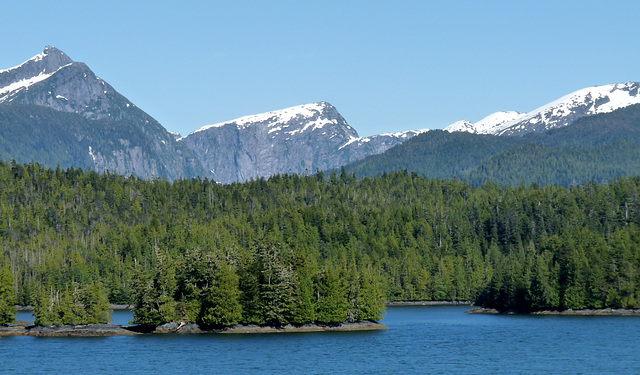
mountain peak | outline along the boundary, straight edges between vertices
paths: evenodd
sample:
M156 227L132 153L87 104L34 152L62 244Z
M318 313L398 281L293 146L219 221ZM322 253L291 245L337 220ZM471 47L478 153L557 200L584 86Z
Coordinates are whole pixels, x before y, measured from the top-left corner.
M57 70L62 67L70 64L74 62L71 58L62 51L53 46L46 46L42 53L41 53L30 60L31 61L35 60L35 62L42 61L44 70L46 70L45 73L49 73Z
M5 75L8 73L14 73L19 72L25 76L43 74L50 74L58 70L63 67L75 62L63 52L55 47L51 46L46 46L42 52L19 65L5 70L0 70L0 74Z
M263 113L241 117L233 120L205 126L191 133L192 134L198 133L209 129L230 126L234 126L240 129L257 126L268 130L269 134L283 130L291 135L300 132L308 130L317 130L327 124L331 124L336 125L343 124L346 130L353 133L357 138L357 133L349 126L338 112L336 108L327 102L313 102L283 109L271 111Z
M22 91L33 85L46 79L61 69L72 64L73 60L60 50L52 46L47 46L41 53L17 66L4 70L0 70L0 103L10 100L17 92Z
M54 46L50 45L47 45L44 50L43 53L47 54L51 53L62 52Z

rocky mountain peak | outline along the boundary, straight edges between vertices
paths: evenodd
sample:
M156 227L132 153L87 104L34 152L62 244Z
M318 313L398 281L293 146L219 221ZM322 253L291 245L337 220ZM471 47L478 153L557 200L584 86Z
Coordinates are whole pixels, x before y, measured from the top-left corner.
M259 114L246 116L233 120L205 126L191 133L190 136L197 133L208 131L213 129L231 126L241 130L251 126L255 131L269 134L273 138L280 135L294 135L298 133L318 130L324 128L328 125L327 129L331 128L346 133L347 139L351 137L358 137L357 132L347 124L343 117L339 114L336 108L327 102L315 102L263 113Z
M49 75L57 71L63 67L73 63L73 60L62 51L52 46L47 46L41 53L37 55L17 66L4 70L0 70L0 89L13 81L23 80L41 75Z
M71 58L62 51L53 46L46 46L42 53L36 56L41 56L42 61L49 67L53 70L56 70L63 66L70 64L74 62Z
M78 113L89 119L108 119L119 120L137 118L141 117L141 113L133 113L135 106L117 92L107 83L95 75L87 65L81 62L75 62L65 53L53 46L47 46L42 52L18 66L0 72L0 103L5 103L43 106L63 112Z

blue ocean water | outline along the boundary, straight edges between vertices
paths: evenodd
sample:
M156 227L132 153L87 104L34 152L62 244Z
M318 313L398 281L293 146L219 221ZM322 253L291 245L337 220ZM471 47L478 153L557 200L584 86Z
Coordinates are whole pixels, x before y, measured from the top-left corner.
M436 373L494 374L535 373L543 374L640 373L640 318L634 317L506 316L464 314L468 307L415 307L389 307L384 322L391 329L383 331L234 335L154 335L95 338L54 338L10 337L0 338L0 372L18 374L71 373L121 373L134 374L167 373L197 374L201 373L230 374L276 373L281 374L345 374ZM125 325L130 318L130 312L116 312L113 319Z

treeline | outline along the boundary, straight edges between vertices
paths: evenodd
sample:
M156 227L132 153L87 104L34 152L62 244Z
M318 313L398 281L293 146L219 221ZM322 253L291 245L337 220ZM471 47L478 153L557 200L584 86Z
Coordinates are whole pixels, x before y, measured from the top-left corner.
M100 283L110 302L136 304L136 321L144 325L177 318L212 325L240 322L279 324L307 321L331 321L377 317L382 310L381 300L473 300L500 308L638 307L640 260L638 229L640 222L640 178L624 178L607 185L589 184L571 188L531 186L505 187L487 183L476 188L459 181L430 180L415 173L400 172L359 180L347 172L303 177L286 175L225 186L208 180L146 181L137 178L75 170L47 169L40 166L2 163L0 167L0 238L2 267L9 270L13 300L22 305L37 304L42 296L63 296L65 292Z

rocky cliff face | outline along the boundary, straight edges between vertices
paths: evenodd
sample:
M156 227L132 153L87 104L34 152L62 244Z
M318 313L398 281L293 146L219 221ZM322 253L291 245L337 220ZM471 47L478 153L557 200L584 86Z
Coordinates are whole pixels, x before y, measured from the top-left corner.
M51 123L59 123L60 127L50 129L49 142L64 143L69 149L84 148L77 158L69 160L69 166L89 165L96 171L108 170L126 175L133 174L143 178L164 177L171 180L181 177L208 176L196 158L155 120L128 100L107 83L98 77L83 63L75 62L60 50L49 46L41 53L17 67L0 71L0 105L18 106L23 111L36 107L42 107L65 113L76 114L87 121L62 116L57 122L53 113L45 113ZM28 123L34 118L13 111L7 113L20 117L25 129L36 125ZM5 134L11 133L14 141L20 142L21 134L13 129L3 129ZM6 127L13 121L5 118L0 127ZM77 126L64 126L70 121ZM3 157L14 157L4 152ZM28 162L33 160L18 160Z
M247 180L282 173L310 174L320 170L335 168L374 153L379 153L418 133L409 132L361 138L331 104L324 102L318 102L241 118L223 123L206 126L179 140L192 150L205 168L212 173L215 180L224 183Z

